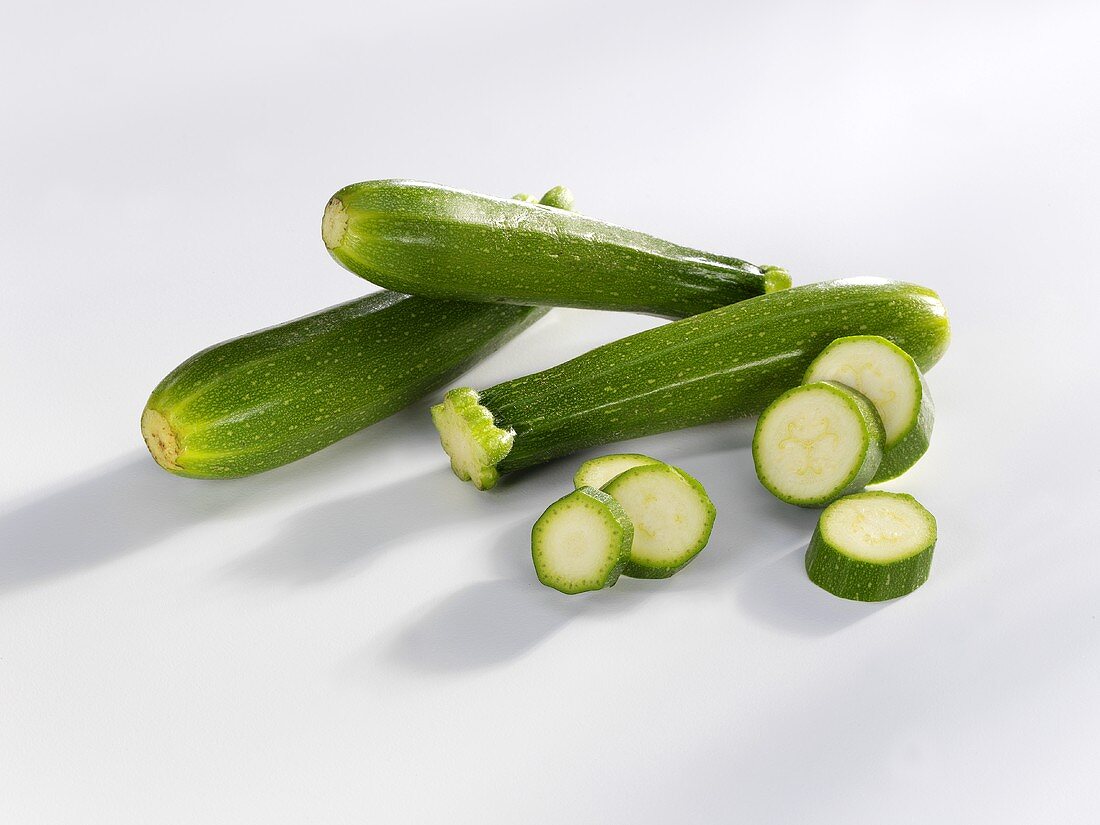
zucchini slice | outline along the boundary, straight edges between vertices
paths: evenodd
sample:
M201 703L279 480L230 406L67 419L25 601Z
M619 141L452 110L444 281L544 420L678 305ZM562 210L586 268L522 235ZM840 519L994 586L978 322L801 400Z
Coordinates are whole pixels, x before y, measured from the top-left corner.
M215 345L185 360L156 386L141 416L141 431L153 458L165 469L177 475L201 478L240 477L281 466L323 448L408 406L499 348L547 312L544 308L437 301L382 291L297 319Z
M614 478L623 472L634 467L650 464L661 464L658 460L642 454L624 453L606 455L591 459L583 463L574 475L573 481L576 488L587 486L601 488Z
M932 367L946 350L951 336L945 309L934 291L915 285L865 277L802 286L772 293L661 326L604 345L561 365L478 391L468 387L452 389L431 412L457 475L483 490L494 485L501 474L523 469L582 449L721 420L758 414L783 391L798 385L811 361L834 339L861 332L882 335L909 352L922 370Z
M655 462L634 467L617 475L605 485L604 491L620 503L634 525L634 537L624 575L639 578L667 578L683 568L702 551L709 541L716 513L714 506L702 485L686 472L663 463Z
M845 497L831 504L822 512L806 553L805 567L811 581L831 593L842 598L861 601L881 601L906 595L924 583L929 575L937 533L936 519L910 495L881 491L872 491Z
M789 503L807 507L822 506L843 496L862 489L873 477L881 461L885 437L882 423L871 402L857 391L835 382L816 382L791 389L782 395L760 415L753 438L752 452L757 475L762 484L778 498Z
M338 191L327 204L322 221L322 237L332 256L349 271L385 288L432 298L634 311L678 319L790 286L790 277L782 268L762 266L673 244L646 234L618 227L572 212L572 194L563 187L554 187L536 204L531 196L497 198L418 181L382 180L352 184Z
M567 594L574 594L613 586L629 558L633 532L631 520L617 501L608 494L590 487L581 487L550 505L532 527L532 557L537 576L543 584Z
M809 367L804 378L804 383L828 380L836 381L855 389L871 400L880 415L886 436L884 456L878 470L870 483L882 482L899 476L911 467L928 450L933 424L934 412L931 394L920 370L911 356L895 344L877 335L861 335L841 338L828 345Z

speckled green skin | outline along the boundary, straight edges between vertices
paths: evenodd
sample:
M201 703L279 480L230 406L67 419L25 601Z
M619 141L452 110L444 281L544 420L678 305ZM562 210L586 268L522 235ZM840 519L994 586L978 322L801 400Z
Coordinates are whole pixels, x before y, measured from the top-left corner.
M790 280L784 271L691 249L550 206L511 199L496 198L415 181L390 180L359 183L343 188L334 196L345 208L349 223L341 241L330 247L331 255L351 272L387 288L427 297L631 311L676 318L685 317L789 286Z
M907 595L922 585L929 576L936 539L936 519L909 494L879 491L857 494L864 498L885 497L905 498L921 510L930 524L933 540L922 551L904 558L880 563L854 558L848 555L842 547L830 542L824 537L822 523L829 517L830 511L827 507L822 513L807 549L805 564L808 577L817 585L836 596L851 600L870 602L887 600Z
M880 334L908 351L923 370L932 367L946 350L950 337L946 311L935 292L917 285L879 279L857 278L801 286L773 293L639 333L601 347L555 367L491 387L479 393L479 402L492 413L496 426L516 432L510 452L495 466L502 473L514 471L589 447L758 413L783 392L799 384L810 361L835 338L857 333Z
M316 451L394 413L442 385L508 341L547 312L542 308L438 301L383 291L219 344L188 358L155 388L146 406L166 416L181 446L176 468L165 468L184 476L207 478L239 477L278 467Z
M877 411L870 399L854 389L834 381L818 381L787 390L761 413L751 446L755 469L758 479L767 490L784 502L807 508L822 507L837 499L860 491L874 478L883 458L885 443L885 430ZM821 496L810 498L797 497L784 487L784 479L772 477L768 472L764 452L775 447L761 442L761 425L773 411L779 409L787 400L809 392L828 392L843 400L860 423L863 436L861 443L852 445L856 460L849 475L832 490Z

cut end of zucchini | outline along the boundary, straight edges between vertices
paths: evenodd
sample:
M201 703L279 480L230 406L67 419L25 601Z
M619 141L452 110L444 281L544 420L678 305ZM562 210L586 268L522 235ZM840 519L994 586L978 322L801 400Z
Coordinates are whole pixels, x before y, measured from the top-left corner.
M761 269L764 274L764 290L765 294L776 292L790 288L792 283L792 279L787 271L780 266L761 266Z
M862 601L879 601L900 597L913 591L927 580L937 536L936 519L911 496L906 494L875 491L845 497L835 502L823 511L807 551L806 568L809 578L817 585L839 597Z
M532 529L532 558L539 581L563 593L572 594L601 589L615 584L629 557L633 533L631 522L621 505L608 494L590 487L582 487L553 503L536 522Z
M471 388L457 388L447 392L442 403L432 407L431 414L443 447L449 456L452 470L460 480L469 481L480 491L494 487L500 477L496 465L510 452L515 435L514 430L495 427L492 413L479 403L479 394Z
M141 429L144 440L151 454L160 466L172 472L179 472L182 468L177 464L180 451L179 441L167 418L159 412L151 408L146 408L143 412L141 420Z
M575 488L587 486L599 489L622 473L634 467L650 464L661 464L658 460L642 454L634 454L624 453L607 455L591 459L583 463L575 474L573 480Z
M343 242L349 223L349 216L345 206L339 198L332 197L326 206L322 222L322 238L327 248L331 250L340 246Z
M783 501L805 507L822 506L840 497L862 489L877 472L883 453L884 433L881 421L871 402L856 391L830 380L793 388L782 395L762 413L755 431L752 450L756 472L763 486Z

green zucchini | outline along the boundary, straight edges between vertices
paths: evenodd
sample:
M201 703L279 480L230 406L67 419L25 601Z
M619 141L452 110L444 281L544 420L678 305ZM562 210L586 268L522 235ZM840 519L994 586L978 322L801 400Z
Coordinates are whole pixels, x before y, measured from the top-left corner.
M180 364L152 392L141 419L142 434L153 456L163 468L178 475L206 478L237 477L268 470L301 458L390 415L442 385L505 343L547 312L544 308L438 301L383 291L210 347Z
M893 343L879 336L861 335L842 338L831 343L810 365L804 378L805 383L826 380L834 380L854 388L871 400L881 417L886 434L885 451L880 467L869 483L877 483L897 477L913 466L928 449L934 416L931 394L923 375L911 356Z
M669 577L684 567L704 549L709 541L716 513L714 506L702 485L687 473L664 463L656 462L633 467L615 476L602 489L620 503L634 525L634 534L629 560L623 572L627 576L652 579Z
M659 460L640 454L625 453L607 455L588 460L582 464L575 473L573 481L576 488L587 486L601 488L618 475L634 467L650 464L662 464Z
M879 601L896 598L912 592L928 579L937 535L936 519L909 494L874 491L849 496L836 501L822 512L806 553L805 566L810 580L830 593L843 598L862 601Z
M836 382L822 381L796 387L787 391L766 408L759 417L752 442L752 454L757 475L764 487L781 500L804 507L818 507L861 489L874 477L883 456L885 433L880 417L871 401L857 391Z
M556 207L573 203L557 189L549 191L541 203L492 197L416 181L386 180L351 184L335 194L326 207L322 223L322 238L333 257L350 271L383 287L426 297L644 312L674 318L688 316L790 286L787 272L676 245L642 233L617 227Z
M482 490L493 486L500 474L518 470L589 447L710 422L757 414L784 391L799 384L812 359L837 337L863 332L881 335L908 351L923 370L932 367L947 349L950 336L946 312L937 295L925 287L879 279L857 278L802 286L765 295L665 325L607 344L554 368L505 382L480 392L468 387L450 390L431 412L455 474Z
M610 495L590 487L581 487L550 505L532 527L532 557L537 576L543 584L568 594L573 594L605 588L615 584L629 557L633 534L632 522L622 506Z

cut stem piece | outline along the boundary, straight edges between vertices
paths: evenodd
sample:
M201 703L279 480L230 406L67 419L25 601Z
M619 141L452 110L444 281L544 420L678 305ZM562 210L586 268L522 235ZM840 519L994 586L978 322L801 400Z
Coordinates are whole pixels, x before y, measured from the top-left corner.
M873 491L843 498L833 503L822 512L807 551L805 565L810 580L837 597L861 601L879 601L896 598L910 593L927 580L937 537L937 525L934 517L909 494Z
M629 560L623 574L637 578L667 578L683 568L708 544L716 511L703 486L695 479L683 471L666 464L657 462L638 466L618 474L603 489L620 503L634 525L634 537Z
M843 496L860 490L872 479L881 461L885 437L882 423L871 402L858 392L835 382L816 382L786 391L760 415L753 440L752 451L758 478L767 489L783 501L805 507L823 506Z
M928 450L934 419L932 398L922 373L911 356L895 344L880 336L862 335L840 338L833 342L812 362L805 375L804 383L831 380L856 389L873 403L884 425L886 439L883 459L871 483L882 482L899 476L911 467Z
M650 464L660 464L658 460L642 454L621 453L607 455L591 459L583 463L574 475L573 481L576 488L587 486L601 488L614 478L623 472L634 467Z
M552 503L534 525L532 531L532 557L537 577L544 584L568 595L605 588L615 584L629 557L633 534L632 522L621 505L610 495L594 488L583 487Z

